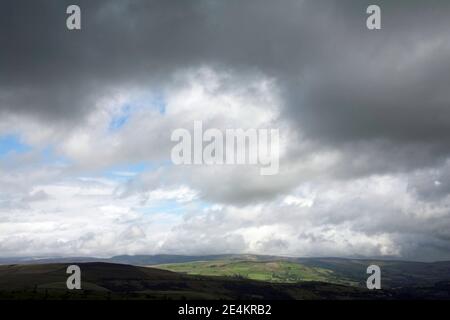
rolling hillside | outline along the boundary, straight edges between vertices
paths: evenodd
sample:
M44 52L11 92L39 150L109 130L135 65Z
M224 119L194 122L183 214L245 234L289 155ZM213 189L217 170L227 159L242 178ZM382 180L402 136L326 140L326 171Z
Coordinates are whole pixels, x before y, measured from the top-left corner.
M229 286L250 281L256 285L268 285L272 288L283 286L282 294L287 294L284 285L298 285L303 289L307 286L315 286L319 287L341 285L366 290L366 267L373 264L381 266L382 288L390 290L389 294L400 295L407 297L414 296L420 292L420 295L434 296L438 292L438 297L446 297L450 292L448 285L450 281L450 262L434 262L430 263L372 259L314 258L296 258L254 255L220 255L200 256L150 255L130 256L124 255L106 259L91 257L79 258L75 257L38 259L34 258L1 258L0 264L10 264L0 266L0 291L17 287L35 290L51 284L57 287L66 276L64 272L61 279L61 268L68 264L83 264L88 269L83 271L85 284L107 290L111 296L118 294L110 288L116 275L119 280L123 274L136 280L120 282L118 293L122 297L125 292L133 292L141 297L145 293L136 291L136 282L145 281L144 289L161 274L171 279L176 279L181 287L186 286L187 280L191 286L193 280L204 279L215 284L220 282ZM209 291L196 283L194 292L212 292L215 298L232 296L236 298L237 292L225 293L219 287ZM124 292L124 284L131 285L132 290ZM290 290L287 296L297 298ZM96 273L96 268L101 268L102 272ZM43 271L39 272L39 265L42 265ZM151 285L152 296L156 294ZM111 273L110 278L104 277Z
M79 265L82 271L82 290L67 290L65 284L67 278L66 269L68 264L11 265L5 266L0 266L0 299L54 299L58 300L77 299L263 299L267 300L278 299L288 300L295 299L383 299L390 298L391 293L382 291L370 291L359 288L328 283L312 282L289 284L273 283L236 278L186 275L158 269L119 264L101 263L83 263Z
M450 262L444 262L426 263L416 262L348 259L326 258L316 258L286 259L269 261L265 259L259 260L238 260L230 259L156 265L155 267L167 270L189 274L216 276L241 277L250 279L274 282L292 283L306 281L315 281L365 287L367 276L366 269L370 264L375 264L381 267L382 273L382 287L389 288L432 286L441 282L450 281Z

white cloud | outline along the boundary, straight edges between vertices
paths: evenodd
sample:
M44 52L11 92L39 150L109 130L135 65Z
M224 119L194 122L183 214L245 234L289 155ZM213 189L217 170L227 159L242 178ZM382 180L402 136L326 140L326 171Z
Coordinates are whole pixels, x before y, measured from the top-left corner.
M89 255L104 256L127 253L162 253L199 254L248 252L263 254L349 256L360 255L395 255L419 259L450 258L447 250L450 225L448 187L448 163L434 170L424 169L409 172L348 176L336 174L349 165L346 150L321 147L303 137L300 131L280 117L281 103L277 82L258 73L246 76L202 67L180 72L172 84L163 89L165 112L161 112L142 90L127 92L119 87L110 98L99 99L94 110L79 126L64 128L59 124L49 125L19 117L16 129L34 149L26 155L15 155L0 164L0 255ZM276 127L281 129L283 150L279 175L268 177L259 176L259 168L250 166L193 167L175 166L164 163L170 157L170 133L175 127L191 128L194 120L201 120L208 126L220 128L234 127L243 128ZM64 165L39 160L39 149L52 144L57 155L68 160ZM122 105L135 102L127 120L119 130L109 131L110 122L121 112ZM368 155L361 155L351 159L351 166L365 170ZM149 166L141 171L115 168L146 161ZM8 133L13 129L4 121L0 121L0 129ZM426 251L429 243L443 249L436 252ZM436 196L436 188L441 189L440 198L429 201L431 195Z

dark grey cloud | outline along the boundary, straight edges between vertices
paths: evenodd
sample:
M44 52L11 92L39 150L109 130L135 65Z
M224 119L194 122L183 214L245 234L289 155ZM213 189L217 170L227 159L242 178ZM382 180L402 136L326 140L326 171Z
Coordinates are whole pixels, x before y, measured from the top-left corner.
M145 80L147 86L153 82L163 83L166 76L182 65L187 66L191 65L197 57L196 42L204 39L195 33L199 30L196 21L202 19L196 8L181 1L171 3L148 1L77 1L82 11L82 31L70 31L66 29L66 9L73 1L47 1L9 1L2 5L0 16L3 25L0 36L3 50L0 54L0 104L3 111L27 114L46 120L53 119L71 122L87 114L92 110L95 99L116 86L136 85Z
M82 31L71 32L65 29L65 9L72 1L6 1L0 11L2 48L0 55L0 108L5 112L31 114L42 119L56 119L70 122L90 112L95 99L117 86L163 86L175 71L190 67L209 65L247 72L257 71L275 78L284 92L285 114L304 135L318 143L336 147L361 141L385 140L387 144L417 143L431 147L436 155L445 157L449 153L450 119L448 85L450 81L449 59L450 55L448 2L377 1L382 9L382 31L370 31L365 28L366 10L371 1L283 1L279 3L254 1L80 1L76 2L82 9ZM434 154L417 166L422 166L434 160ZM382 156L385 150L378 150Z

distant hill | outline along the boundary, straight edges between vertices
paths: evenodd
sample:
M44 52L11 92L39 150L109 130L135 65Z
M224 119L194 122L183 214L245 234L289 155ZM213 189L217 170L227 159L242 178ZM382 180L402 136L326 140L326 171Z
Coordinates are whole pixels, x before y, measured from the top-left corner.
M159 255L124 255L114 256L110 258L86 257L47 257L43 258L29 257L10 257L0 258L0 265L11 264L44 264L55 263L86 262L101 262L120 263L140 266L173 263L178 263L198 261L229 260L240 260L259 261L281 259L285 259L285 258L273 256L255 255L238 255L234 254L214 255L191 256L187 255L171 255L161 254Z

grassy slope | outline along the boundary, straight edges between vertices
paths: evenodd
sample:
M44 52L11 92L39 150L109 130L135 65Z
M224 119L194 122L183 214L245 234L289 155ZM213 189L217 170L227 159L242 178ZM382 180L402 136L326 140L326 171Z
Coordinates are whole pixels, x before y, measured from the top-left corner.
M278 283L294 283L302 281L316 281L352 285L357 284L343 277L337 277L332 270L319 267L310 267L298 263L287 261L246 261L224 260L218 261L206 261L183 263L157 265L152 267L161 269L195 275L239 277L256 280L266 281Z

